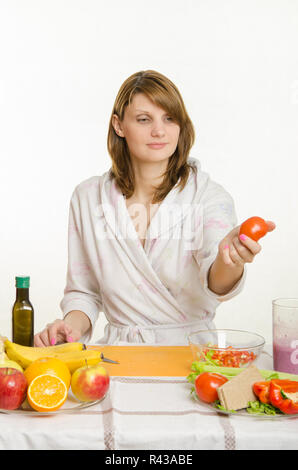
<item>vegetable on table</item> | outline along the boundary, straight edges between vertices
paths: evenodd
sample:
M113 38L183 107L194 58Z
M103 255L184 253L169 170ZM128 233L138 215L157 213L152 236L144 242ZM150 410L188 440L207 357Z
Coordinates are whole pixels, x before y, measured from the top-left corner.
M195 381L195 390L199 398L203 401L207 403L213 403L218 399L217 388L222 385L228 381L228 379L222 375L214 373L205 372L199 375L198 375Z
M194 383L197 376L198 375L204 372L212 372L220 374L224 376L229 379L241 373L245 368L226 367L222 367L206 363L205 361L194 361L191 366L192 372L187 376L187 380L192 383ZM259 373L260 372L264 380L279 379L284 379L298 381L298 375L276 371L259 369Z
M235 350L231 345L223 350L217 349L211 349L219 347L216 345L207 345L209 347L202 350L202 355L205 359L208 362L218 366L229 367L240 367L248 364L252 362L256 359L256 353L243 350Z
M253 386L253 390L256 396L258 397L259 401L265 404L271 403L270 402L269 397L269 393L270 381L262 381L260 382L256 382Z
M278 409L273 406L269 403L263 403L260 401L256 400L252 402L249 402L248 406L246 409L247 412L251 414L258 414L273 415L282 414L282 412Z
M253 391L257 399L254 401L249 401L246 411L249 413L273 415L280 414L298 414L298 375L276 371L258 369L264 381L256 381L253 385ZM206 363L205 361L194 361L191 366L192 372L186 377L189 382L194 384L200 375L208 372L223 376L229 381L248 368L222 367ZM215 398L214 406L222 410L232 411L236 410L230 410ZM219 395L219 388L216 393Z
M274 379L270 381L269 394L270 403L281 411L286 414L298 414L298 382L296 381Z

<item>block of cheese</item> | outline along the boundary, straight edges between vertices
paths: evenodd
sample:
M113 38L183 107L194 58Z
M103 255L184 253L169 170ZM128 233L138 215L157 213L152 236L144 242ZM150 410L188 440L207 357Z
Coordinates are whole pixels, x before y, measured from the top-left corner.
M256 366L252 364L241 372L240 374L234 377L224 384L217 388L218 395L220 403L226 410L237 410L248 407L248 401L254 401L257 399L253 391L252 387L254 383L259 381L263 381L264 379L259 371Z

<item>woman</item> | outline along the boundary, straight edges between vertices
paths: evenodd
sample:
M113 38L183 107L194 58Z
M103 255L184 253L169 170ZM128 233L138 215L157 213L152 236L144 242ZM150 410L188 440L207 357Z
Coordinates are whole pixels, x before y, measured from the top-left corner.
M100 311L104 312L108 321L103 338L97 343L108 344L126 342L176 344L186 344L189 332L198 329L214 327L212 322L218 305L238 294L243 287L246 272L244 264L252 262L262 247L250 238L240 238L232 198L220 185L210 180L209 176L201 170L198 160L188 156L194 142L195 132L178 89L169 79L157 72L149 70L134 74L125 81L118 92L111 117L108 134L108 148L112 161L112 168L101 176L92 177L77 186L71 198L69 221L69 254L66 289L60 305L65 318L56 320L35 336L35 346L43 346L69 341L89 341ZM275 223L267 221L269 232L275 228Z

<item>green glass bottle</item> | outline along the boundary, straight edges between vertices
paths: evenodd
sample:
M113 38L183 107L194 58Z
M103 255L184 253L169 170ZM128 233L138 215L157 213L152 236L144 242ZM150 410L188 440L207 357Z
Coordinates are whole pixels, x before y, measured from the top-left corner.
M34 310L32 305L30 302L29 297L30 277L27 276L15 277L16 285L16 299L12 311L12 341L15 343L26 346L34 346Z

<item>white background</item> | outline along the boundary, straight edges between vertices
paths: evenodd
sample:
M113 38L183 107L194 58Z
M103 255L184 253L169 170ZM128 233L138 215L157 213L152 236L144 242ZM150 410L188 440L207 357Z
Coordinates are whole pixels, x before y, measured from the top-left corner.
M61 316L60 304L66 280L68 207L73 189L80 181L108 170L111 162L106 145L108 123L116 95L123 81L136 71L154 69L166 75L178 86L196 130L196 141L190 155L201 160L202 169L229 191L235 200L239 223L254 214L275 221L278 229L261 240L262 251L248 267L248 276L244 291L237 297L221 305L217 310L216 323L218 327L245 329L263 334L267 341L271 342L271 301L278 297L298 297L298 187L297 183L298 157L298 2L294 0L120 0L107 1L83 0L12 0L0 2L0 147L1 169L0 201L1 217L0 248L0 333L11 336L11 309L15 296L15 274L31 275L31 300L35 308L35 331L39 331L49 322ZM92 340L99 339L106 321L102 313Z

